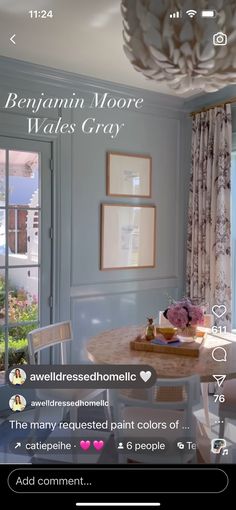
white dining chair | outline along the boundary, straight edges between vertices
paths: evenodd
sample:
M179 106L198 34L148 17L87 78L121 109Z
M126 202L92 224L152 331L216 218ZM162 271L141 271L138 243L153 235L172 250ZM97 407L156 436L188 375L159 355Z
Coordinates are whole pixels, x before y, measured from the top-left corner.
M59 358L59 364L65 365L69 363L70 360L68 355L70 346L73 340L73 334L71 321L63 321L65 322L56 323L33 330L28 333L29 358L30 364L41 364L41 354L50 349L55 349L59 347L59 353L52 353L52 357L57 360ZM61 401L64 397L71 400L86 399L91 400L105 392L107 393L106 398L109 399L108 390L102 389L88 389L84 388L62 389L45 389L37 390L37 396L40 398L60 398ZM78 407L73 407L72 405L70 412L70 419L73 420L77 419ZM61 420L65 412L63 412L63 406L58 408ZM89 365L92 363L88 362L84 363ZM108 411L108 417L110 420L110 414ZM50 354L48 351L48 359ZM48 361L47 364L51 364Z
M119 458L119 462L164 463L179 463L194 462L196 455L196 450L178 450L176 443L184 438L191 440L195 440L196 428L196 420L194 414L194 408L199 404L200 398L200 381L197 375L185 378L167 379L157 379L156 385L147 392L147 400L141 400L127 397L117 390L111 390L111 399L113 407L113 420L119 422L133 422L134 428L128 431L120 429L116 429L115 434L115 441L116 445L125 444L125 438L134 443L135 441L143 442L152 439L158 440L158 438L167 440L169 444L167 452L160 455L147 453L138 453L117 448ZM137 426L138 422L165 422L168 424L177 420L181 424L179 428L175 429L168 428L164 430L139 430ZM173 392L173 399L163 400L163 389L167 389L168 397L171 397L171 388L175 389L182 390L182 395L181 400L176 400ZM159 391L161 395L161 400L158 400Z
M71 321L65 321L32 330L28 335L29 360L30 364L36 365L44 364L46 358L47 365L56 364L66 365L71 364L71 355L70 353L73 340L73 334ZM66 388L54 389L46 388L36 390L36 395L38 399L77 400L91 400L99 397L106 393L105 399L109 399L109 394L107 389ZM48 420L48 412L53 413L51 420L57 423L63 420L73 422L79 422L79 407L75 406L71 406L68 413L68 407L56 406L52 408L44 408L36 407L34 410L34 421L43 420ZM84 461L84 457L79 450L72 450L71 458L73 463L79 463ZM52 455L48 454L36 454L34 458L47 462L52 459ZM57 440L57 435L61 436L63 434L56 431L49 436ZM111 420L110 408L105 407L107 418ZM79 436L77 431L73 433L73 437ZM89 362L78 364L90 365L93 363ZM63 462L69 462L66 457Z
M210 383L205 382L201 383L201 390L203 402L205 421L206 426L210 428L209 402L209 384ZM208 329L212 327L214 323L214 316L211 314L204 314L204 322L202 327ZM160 311L159 314L159 325L163 327L173 327L173 325L164 317L163 312L164 311Z
M71 343L73 339L73 335L71 321L63 321L65 322L56 323L43 327L33 330L28 333L29 360L31 365L38 364L38 366L41 362L41 353L46 351L48 348L48 356L50 356L50 352L49 349L59 346L60 352L60 363L63 365L69 363L68 356L68 350L67 346Z
M229 380L225 380L221 393L224 395L225 401L219 403L219 419L220 423L219 430L219 437L224 439L225 429L225 423L227 419L231 419L236 420L236 379Z

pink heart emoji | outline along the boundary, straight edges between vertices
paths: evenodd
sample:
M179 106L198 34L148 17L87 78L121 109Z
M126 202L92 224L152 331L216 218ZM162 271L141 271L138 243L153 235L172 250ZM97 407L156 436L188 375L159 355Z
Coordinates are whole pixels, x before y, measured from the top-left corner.
M87 441L81 440L80 442L80 446L84 451L88 450L91 444L91 443L88 439Z
M101 450L104 446L104 441L100 440L100 441L95 440L94 442L93 440L93 444L94 448L98 451Z

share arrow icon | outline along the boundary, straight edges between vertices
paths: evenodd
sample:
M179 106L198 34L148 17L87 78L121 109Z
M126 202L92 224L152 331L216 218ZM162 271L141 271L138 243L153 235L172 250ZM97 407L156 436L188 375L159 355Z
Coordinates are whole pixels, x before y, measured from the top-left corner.
M213 376L217 383L220 388L224 382L226 378L226 375L213 375Z

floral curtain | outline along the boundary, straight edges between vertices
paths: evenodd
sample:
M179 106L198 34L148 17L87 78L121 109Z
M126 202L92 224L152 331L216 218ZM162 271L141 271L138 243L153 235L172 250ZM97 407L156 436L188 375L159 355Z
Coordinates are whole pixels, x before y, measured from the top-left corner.
M209 309L214 305L226 305L227 313L217 321L219 325L226 325L227 329L231 329L231 256L230 197L231 152L232 142L232 129L231 108L229 104L222 107L217 107L194 115L192 127L192 158L189 205L187 244L187 295L195 302L199 304L207 304Z

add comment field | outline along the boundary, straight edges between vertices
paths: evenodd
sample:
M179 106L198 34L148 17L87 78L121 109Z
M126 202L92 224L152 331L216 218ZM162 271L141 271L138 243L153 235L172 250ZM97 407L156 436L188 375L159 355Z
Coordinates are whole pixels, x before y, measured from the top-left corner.
M15 469L9 474L8 481L8 485L13 492L20 493L61 493L94 494L114 494L123 493L136 494L183 493L221 493L228 487L228 477L224 470L219 468L138 468L105 468L101 467L97 468L51 468L21 468ZM112 470L113 476L110 476ZM109 485L107 482L109 476Z

